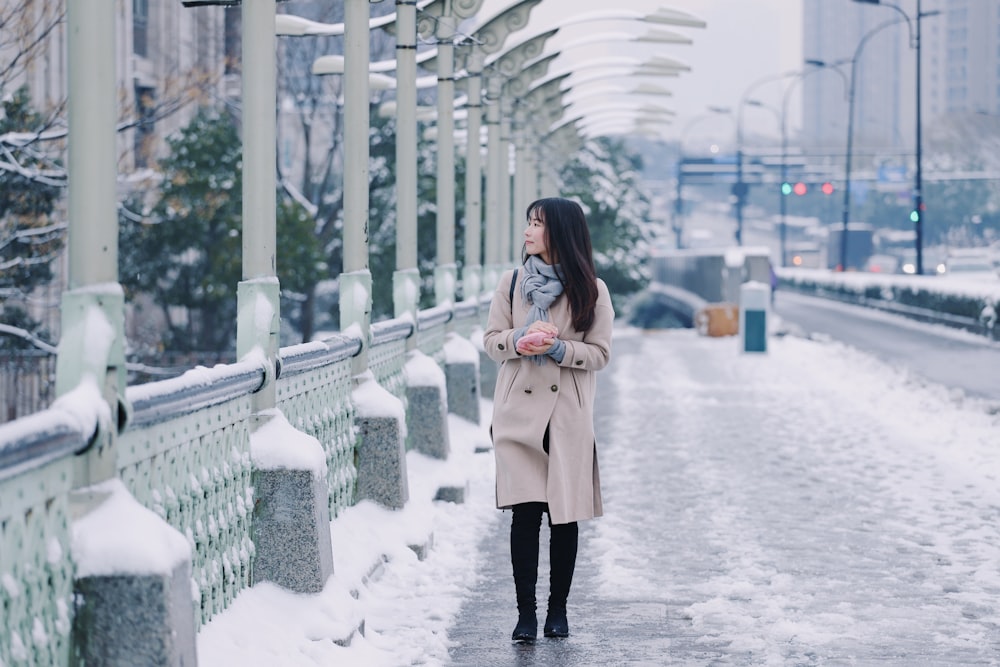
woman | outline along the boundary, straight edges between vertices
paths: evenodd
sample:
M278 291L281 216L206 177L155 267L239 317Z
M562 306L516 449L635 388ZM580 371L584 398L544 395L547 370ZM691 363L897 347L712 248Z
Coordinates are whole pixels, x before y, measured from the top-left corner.
M601 516L602 508L593 420L596 373L609 362L614 312L606 284L596 277L588 226L581 206L568 199L547 197L528 206L523 252L523 267L503 273L492 300L484 341L486 353L499 364L491 428L496 460L496 507L512 510L510 541L518 614L512 641L534 641L537 631L535 592L539 554L539 536L542 514L547 512L550 529L550 588L544 633L548 638L569 636L566 605L576 560L579 521Z

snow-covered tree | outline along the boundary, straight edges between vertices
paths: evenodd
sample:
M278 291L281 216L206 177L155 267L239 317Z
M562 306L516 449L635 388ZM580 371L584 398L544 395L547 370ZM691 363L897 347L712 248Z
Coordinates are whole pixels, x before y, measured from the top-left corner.
M56 159L48 155L32 130L44 125L47 121L31 107L26 88L22 87L3 102L0 120L0 135L8 137L1 159L10 167L0 169L0 313L5 324L43 335L38 329L39 323L30 316L24 304L35 289L52 280L52 263L64 247L66 223L53 218L52 214L64 186L62 167ZM0 337L0 347L31 347L30 337ZM54 177L46 176L54 170L59 173Z
M162 342L167 351L228 353L235 349L237 286L242 276L242 143L232 118L211 109L202 109L181 133L170 140L171 154L160 163L163 180L155 202L148 214L138 218L125 214L121 215L120 278L134 302L138 294L150 295L168 326ZM313 220L301 205L287 200L280 203L277 213L277 272L282 288L296 294L307 290L319 280L326 266L314 233Z
M579 200L583 206L589 223L598 275L608 284L617 310L621 312L628 297L645 287L651 278L647 259L652 243L659 231L651 221L650 203L640 184L641 161L638 156L628 151L623 141L609 138L588 139L562 172L564 187L562 195Z

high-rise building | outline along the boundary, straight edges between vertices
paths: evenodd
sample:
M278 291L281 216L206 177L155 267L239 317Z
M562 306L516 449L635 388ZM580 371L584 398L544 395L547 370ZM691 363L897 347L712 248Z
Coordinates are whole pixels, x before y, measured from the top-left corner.
M918 0L883 2L848 0L803 0L804 58L837 67L840 74L823 70L804 77L802 143L812 150L831 152L842 151L847 139L848 95L853 70L855 78L853 144L863 151L906 154L914 151L916 123L916 35ZM923 131L953 115L981 113L1000 114L1000 0L919 0L922 68L921 81Z

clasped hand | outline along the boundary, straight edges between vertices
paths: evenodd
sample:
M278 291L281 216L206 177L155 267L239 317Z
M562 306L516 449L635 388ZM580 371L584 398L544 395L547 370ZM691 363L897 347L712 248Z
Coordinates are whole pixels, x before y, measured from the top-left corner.
M549 322L537 321L531 324L523 336L517 340L516 349L520 354L528 356L544 354L550 349L555 340L558 335L558 328Z

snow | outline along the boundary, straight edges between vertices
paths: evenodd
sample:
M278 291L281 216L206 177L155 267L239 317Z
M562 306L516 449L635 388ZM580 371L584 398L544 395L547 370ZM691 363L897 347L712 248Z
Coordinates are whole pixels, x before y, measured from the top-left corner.
M446 377L444 372L432 358L418 350L413 350L408 353L408 357L403 369L407 386L432 387L438 387L444 395L446 384Z
M835 272L819 269L784 268L775 270L782 277L812 280L825 284L840 285L861 291L867 288L889 286L918 288L949 295L970 296L1000 301L1000 280L971 278L959 275L947 276L917 276L860 272Z
M250 442L251 456L255 468L263 470L289 469L294 470L310 470L316 479L326 479L327 469L325 454L321 445L317 439L293 427L279 409L265 411L261 414L271 417L251 435Z
M323 592L308 597L265 584L243 591L229 608L203 627L198 634L199 663L207 667L236 664L252 667L346 664L356 667L448 664L448 631L483 562L476 546L502 516L494 507L493 454L473 454L488 443L489 402L483 400L481 425L448 415L452 456L442 462L411 451L407 455L411 499L401 511L390 511L366 501L344 511L330 524L336 570ZM1000 421L1000 409L950 388L918 380L909 373L844 345L787 336L769 339L766 355L738 355L736 340L701 340L699 351L726 349L733 370L752 375L764 390L787 386L800 412L828 422L833 404L876 419L876 431L864 433L864 447L851 450L857 470L890 470L878 479L879 492L896 500L889 521L903 526L940 560L944 592L999 623L992 593L1000 589L998 537L992 517L1000 503L994 476L1000 465L996 434ZM868 640L895 631L900 618L882 619L871 592L860 590L840 604L821 607L822 586L762 561L752 544L725 547L726 567L690 589L696 596L685 609L693 632L708 636L724 627L734 646L778 656L787 644L820 646L848 636ZM91 487L96 494L108 496L98 509L73 524L71 548L80 576L120 573L165 574L191 555L189 541L131 498L119 480ZM619 469L632 442L616 454L611 440L602 444L602 476L608 487L606 515L597 522L588 558L600 563L600 587L641 601L651 596L646 562L634 557L649 552L648 534L624 524L621 517L648 501L648 497L615 497L629 482ZM318 442L295 431L278 411L252 438L255 465L325 466ZM352 396L361 414L393 416L405 424L402 403L378 385L370 372L361 375ZM704 401L725 386L670 370L659 375L674 394ZM94 415L104 404L95 385L85 383L60 399L61 408ZM957 614L939 632L948 642L990 641L973 635L979 626ZM433 501L438 486L468 483L467 502L460 505ZM741 518L724 512L715 515L711 529L723 540ZM678 429L669 445L682 449L699 447L700 425L690 434ZM621 415L644 415L650 410L641 396L615 407ZM946 609L914 609L913 618L931 626ZM616 347L637 348L640 334L616 330ZM410 360L407 373L431 375L427 360ZM691 330L668 334L678 349L696 335ZM12 597L19 595L19 583L6 576L0 582ZM641 360L647 370L663 363L659 351ZM203 369L185 375L185 382L198 383ZM844 452L831 450L827 473ZM58 559L58 545L49 545L48 559ZM422 561L411 546L430 548ZM816 432L814 439L833 439L829 432ZM614 371L614 363L601 376L604 383ZM363 618L365 633L355 632Z
M331 525L336 570L326 590L315 596L300 596L263 585L243 592L232 607L203 627L198 636L199 663L207 667L235 664L249 666L346 664L358 667L448 664L448 630L482 563L476 545L503 515L494 508L493 454L472 454L476 446L488 443L487 424L473 425L450 414L452 457L443 463L414 452L407 453L411 499L403 510L392 512L365 501L345 511ZM759 376L762 386L786 385L795 389L796 400L818 415L828 414L831 400L878 417L886 442L874 437L857 469L894 465L898 474L886 474L879 482L904 507L914 532L928 535L945 568L945 579L971 578L977 586L962 592L969 607L992 608L987 591L1000 590L995 532L975 514L1000 506L1000 495L990 472L1000 469L1000 451L995 447L998 410L939 385L927 384L849 347L786 336L770 341L767 355L740 356L735 339L700 339L699 346L726 349L722 362ZM800 590L799 573L779 571L737 543L729 549L729 569L696 584L698 597L686 607L694 632L709 635L722 627L733 646L775 658L766 664L779 664L783 645L822 646L849 637L868 639L893 630L900 620L867 616L881 608L878 599L860 605L869 593L858 590L856 599L826 608L815 608L822 591ZM655 548L648 533L631 529L618 518L649 499L628 493L628 479L615 469L623 460L607 445L602 451L602 479L606 460L610 503L605 516L595 522L597 532L587 557L600 563L600 586L621 598L648 599L653 594L644 568L651 566L634 558ZM438 483L457 474L469 481L469 499L461 505L431 501ZM715 389L709 380L671 375L662 381L680 383L673 391L706 397ZM952 526L959 518L937 511L951 496L959 506L969 506L968 527L934 533L940 521ZM645 403L638 398L615 407L622 414L645 414ZM433 532L433 545L422 562L408 546L426 541ZM616 345L637 346L641 333L616 332ZM365 634L355 633L345 647L336 643L364 617ZM675 440L679 447L699 447L696 442L678 430ZM716 519L723 525L739 518L720 514ZM483 400L482 415L491 415L490 402ZM374 563L384 563L365 584ZM927 497L925 483L933 482L934 494ZM679 331L675 336L696 337L692 331ZM919 619L935 611L916 610Z
M479 359L479 353L473 342L454 332L448 334L444 347L445 356L447 363L461 363L474 364L478 365Z
M292 593L267 584L243 591L233 604L200 630L198 637L199 664L205 667L232 665L263 667L342 664L357 667L395 667L412 664L442 665L447 659L447 629L461 604L464 594L476 579L480 556L476 552L476 544L501 516L493 507L492 454L474 455L475 447L490 443L486 429L450 414L449 427L453 442L451 459L442 462L413 451L407 454L411 497L404 509L394 512L365 500L341 513L330 525L334 551L334 574L321 593L312 596ZM432 501L438 487L458 473L469 482L472 497L463 505ZM433 539L427 558L421 562L410 545L427 545ZM365 634L354 632L363 618Z
M395 418L405 426L405 410L402 402L387 390L376 382L373 372L369 370L355 377L355 387L352 392L352 402L356 408L358 415L364 417L382 417Z
M101 576L118 574L157 575L169 576L179 564L191 559L191 548L184 536L134 499L120 480L113 479L87 488L98 503L97 507L72 524L71 549L76 566L76 577Z
M100 421L110 424L111 416L110 407L102 395L96 380L92 375L88 374L83 377L77 385L58 398L53 402L52 409L63 412L73 419L80 433L87 437L95 432ZM14 429L19 422L24 425L25 429L32 428L33 420L16 420L11 423Z

